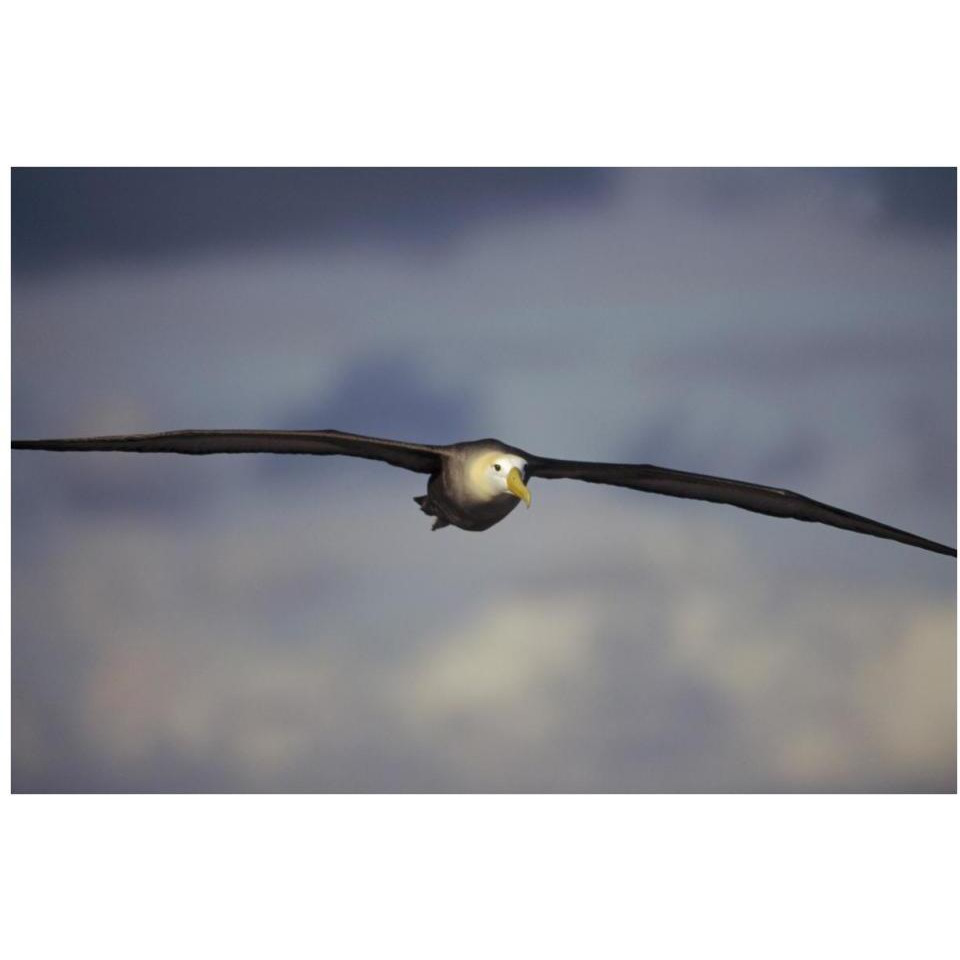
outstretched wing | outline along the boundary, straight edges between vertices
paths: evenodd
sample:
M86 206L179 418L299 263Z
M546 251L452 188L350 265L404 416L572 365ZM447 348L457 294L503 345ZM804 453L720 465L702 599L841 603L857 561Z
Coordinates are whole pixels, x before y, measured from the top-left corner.
M392 465L420 473L432 473L441 469L444 448L350 434L333 430L303 431L229 430L190 430L151 434L111 436L69 439L13 440L12 448L58 451L113 451L199 455L234 453L255 453L325 455L342 455L383 461Z
M945 555L957 557L955 549L789 491L750 483L662 468L656 466L584 462L531 457L527 467L527 477L566 478L629 488L676 497L695 499L727 504L766 515L820 523L872 536L889 539Z

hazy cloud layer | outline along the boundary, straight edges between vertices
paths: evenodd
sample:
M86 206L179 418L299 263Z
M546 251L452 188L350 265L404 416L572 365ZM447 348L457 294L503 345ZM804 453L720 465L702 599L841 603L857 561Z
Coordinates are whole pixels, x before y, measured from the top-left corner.
M158 170L135 168L21 168L13 171L13 226L18 243L15 255L20 270L44 270L74 261L136 259L213 250L291 246L307 241L331 246L374 242L428 252L439 244L446 245L479 219L525 213L553 205L574 205L602 198L610 177L604 170L548 168L478 169L436 168L243 169L189 168Z
M412 501L424 478L375 464L334 460L19 454L14 458L14 787L18 790L945 790L955 789L955 568L951 561L888 543L721 508L565 483L535 483L534 505L483 536L430 529ZM951 171L768 171L489 174L381 175L371 192L372 174L266 173L244 207L240 175L223 176L207 206L183 207L197 185L189 176L23 173L14 178L14 435L58 435L196 427L330 426L433 442L487 434L548 454L650 461L784 485L933 537L955 543L955 250ZM62 243L34 221L74 223ZM145 235L134 251L118 249L133 230Z

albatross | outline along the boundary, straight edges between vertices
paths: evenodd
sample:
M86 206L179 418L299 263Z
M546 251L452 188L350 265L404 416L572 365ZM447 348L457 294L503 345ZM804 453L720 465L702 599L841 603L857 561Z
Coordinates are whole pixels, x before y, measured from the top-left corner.
M432 530L452 526L469 531L485 531L505 518L521 501L531 506L530 481L535 478L576 480L728 505L766 515L817 523L898 542L956 558L956 549L784 489L650 465L563 460L537 456L492 438L444 445L426 445L346 433L335 430L295 431L241 430L187 430L151 434L12 441L13 449L57 451L110 451L196 455L262 453L326 456L339 455L375 460L429 476L426 494L414 498L422 511L434 519Z

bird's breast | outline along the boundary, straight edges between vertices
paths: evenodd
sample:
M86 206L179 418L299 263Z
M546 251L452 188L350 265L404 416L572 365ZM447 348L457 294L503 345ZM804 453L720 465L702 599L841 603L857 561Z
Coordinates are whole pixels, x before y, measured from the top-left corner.
M440 506L448 522L462 529L474 531L486 530L506 517L521 502L515 497L506 493L484 498L479 497L473 487L454 471L434 477L430 482L429 493L432 501Z

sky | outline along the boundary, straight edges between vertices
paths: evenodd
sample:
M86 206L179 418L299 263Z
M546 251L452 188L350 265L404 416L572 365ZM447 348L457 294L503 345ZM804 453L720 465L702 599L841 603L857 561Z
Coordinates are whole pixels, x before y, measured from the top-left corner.
M940 792L956 790L956 568L953 560L885 541L722 507L564 481L533 481L533 505L486 532L434 531L413 502L426 478L378 464L337 458L18 453L12 457L12 789L22 792ZM18 170L12 175L13 436L25 438L197 428L332 428L438 444L488 435L546 456L650 463L781 486L946 543L956 544L956 175L954 169Z

